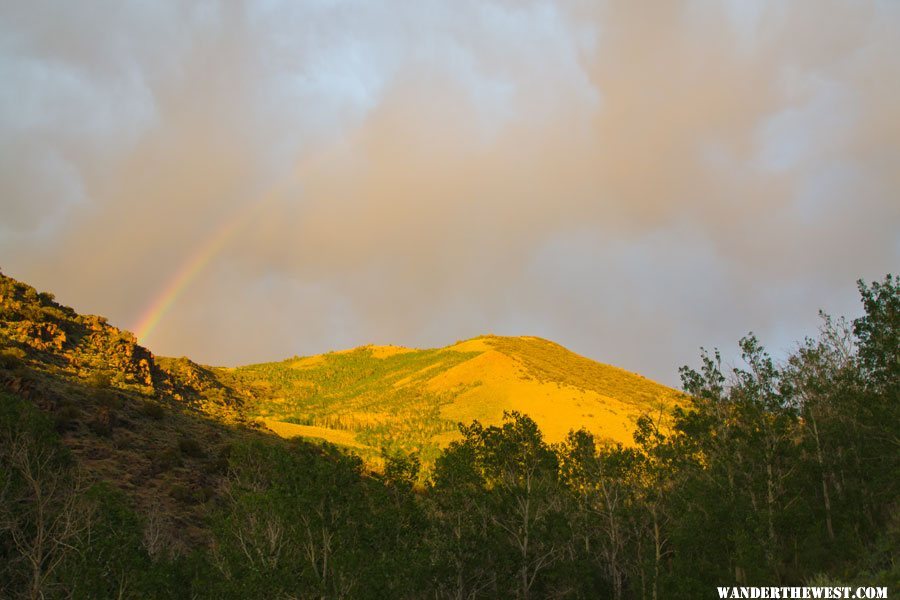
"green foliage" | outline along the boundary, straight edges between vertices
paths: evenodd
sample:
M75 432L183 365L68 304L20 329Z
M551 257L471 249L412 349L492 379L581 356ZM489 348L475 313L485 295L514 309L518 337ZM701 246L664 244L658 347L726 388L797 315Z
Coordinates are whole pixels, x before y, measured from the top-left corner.
M94 371L88 375L86 382L88 385L98 389L99 390L105 390L111 387L112 383L112 374L106 371Z
M8 347L10 348L5 348L0 351L0 368L9 370L13 370L19 368L24 364L26 357L26 353L21 348L15 347Z
M194 438L184 436L178 439L178 451L184 456L195 458L199 458L204 456L204 451L202 446L199 441Z
M0 405L0 554L0 594L4 597L57 597L80 598L147 597L147 593L139 593L149 562L141 544L141 524L122 493L105 484L90 485L60 442L48 419L29 403L2 394Z
M439 567L435 570L436 586L447 595L457 597L486 594L492 597L529 598L549 595L554 589L570 532L565 514L566 503L559 480L557 454L544 442L535 422L524 415L514 412L506 414L503 426L483 427L478 421L461 429L464 439L451 445L437 462L433 489L438 526L432 530L432 544L438 549ZM450 502L443 501L442 494L449 494ZM452 530L451 539L442 539Z
M150 561L142 544L143 525L122 493L105 484L96 484L85 493L85 500L91 507L92 519L89 528L81 538L77 547L61 570L60 576L68 597L89 599L94 598L146 597L142 589L148 587L145 580L150 569Z
M410 489L414 486L418 479L421 468L421 463L417 453L406 454L401 452L390 453L382 448L382 457L384 461L384 472L383 476L385 481L394 486Z
M900 375L900 279L888 274L882 282L876 282L869 286L860 280L858 285L866 314L855 321L853 328L859 342L859 357L866 374L873 384L887 386L896 392Z
M54 431L53 423L29 402L6 394L0 394L0 598L166 598L189 597L192 574L186 567L197 565L183 560L170 562L166 556L154 561L147 553L145 543L146 523L141 520L124 494L106 483L91 483L78 468Z
M410 525L411 514L402 515L402 507L411 510L411 504L391 502L386 488L362 476L360 461L328 448L324 452L305 444L286 445L256 442L237 446L230 453L230 497L234 500L214 518L216 579L209 582L209 596L280 597L290 594L301 598L340 597L366 598L409 597L417 581L402 575L416 570L418 541Z
M11 596L42 597L60 586L59 577L66 560L71 557L73 550L83 539L90 526L91 506L85 495L83 481L75 470L69 454L60 443L50 421L29 403L5 394L0 394L0 587L0 593Z
M143 415L155 420L160 420L165 417L166 411L165 407L160 403L152 401L144 401L141 406L141 411Z

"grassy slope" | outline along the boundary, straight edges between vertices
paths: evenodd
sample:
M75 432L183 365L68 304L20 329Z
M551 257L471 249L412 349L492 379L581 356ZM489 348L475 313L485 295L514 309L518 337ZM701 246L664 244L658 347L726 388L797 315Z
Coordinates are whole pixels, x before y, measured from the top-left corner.
M279 435L319 438L350 447L370 459L382 448L420 451L427 462L439 449L458 436L456 423L477 419L486 424L500 423L504 411L517 410L533 417L549 441L560 441L571 429L586 428L602 439L630 444L634 421L642 414L666 414L678 399L676 391L619 368L597 363L540 338L484 336L439 349L416 350L387 346L367 346L347 351L215 371L229 386L246 390L252 398L247 405L248 412L263 419Z

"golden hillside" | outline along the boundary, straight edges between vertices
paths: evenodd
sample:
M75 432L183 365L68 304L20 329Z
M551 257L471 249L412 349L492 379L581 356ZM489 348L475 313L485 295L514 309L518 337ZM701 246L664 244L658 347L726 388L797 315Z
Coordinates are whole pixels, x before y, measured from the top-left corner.
M461 342L445 348L420 350L393 346L366 346L350 350L216 371L230 386L247 390L252 399L246 408L280 436L318 438L349 447L371 458L382 448L421 451L426 459L458 436L457 424L478 420L485 424L500 424L504 411L516 410L534 418L549 441L561 441L570 430L584 427L601 439L629 444L636 419L642 414L667 415L680 395L677 391L616 367L597 363L542 338L484 336Z
M382 450L419 451L425 463L430 463L442 448L459 436L458 424L478 420L486 425L500 424L505 411L518 411L533 417L549 442L561 441L571 429L586 428L601 440L631 444L634 423L640 415L666 416L678 398L678 392L629 372L587 359L541 338L483 336L438 349L415 349L392 346L367 346L343 351L234 368L216 368L199 365L186 358L159 358L138 344L132 335L109 325L102 317L80 315L27 285L0 274L0 349L16 364L24 362L34 372L81 385L96 380L122 394L134 394L140 402L150 399L200 414L213 422L265 427L281 436L323 439L353 451L377 467Z

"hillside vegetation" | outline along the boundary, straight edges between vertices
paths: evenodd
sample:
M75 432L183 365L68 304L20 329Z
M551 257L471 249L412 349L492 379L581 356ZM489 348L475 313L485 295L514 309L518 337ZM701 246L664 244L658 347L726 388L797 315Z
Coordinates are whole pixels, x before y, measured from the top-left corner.
M225 387L207 370L184 359L159 359L137 343L133 335L110 325L104 317L82 315L56 302L52 294L38 292L32 287L0 273L0 390L37 408L49 418L51 429L79 466L95 480L104 481L127 494L143 514L157 515L171 546L186 549L208 539L204 518L207 502L217 493L230 444L249 435L263 435L254 421L245 419L241 398L235 391ZM16 441L16 431L9 431L5 443Z
M892 276L859 288L864 314L853 322L825 317L818 337L805 340L783 361L774 361L752 334L740 340L741 365L726 370L717 352L702 352L697 368L681 368L685 397L635 375L587 360L539 338L478 338L437 350L374 347L234 369L208 368L186 359L160 359L100 317L80 315L31 287L0 274L0 598L67 598L538 599L551 598L637 600L712 598L717 586L900 586L900 282ZM381 463L375 471L359 457L376 454ZM619 427L633 428L631 439L618 441Z
M637 418L648 414L657 419L669 417L680 396L677 392L638 375L579 356L554 343L539 338L484 336L439 349L418 350L393 346L368 346L345 351L230 369L215 369L221 380L248 393L247 413L260 418L278 435L319 438L350 447L372 460L383 447L388 451L418 452L429 463L448 443L461 437L457 424L476 420L489 425L501 424L505 412L518 411L534 419L549 442L561 442L570 430L584 428L603 441L631 444Z

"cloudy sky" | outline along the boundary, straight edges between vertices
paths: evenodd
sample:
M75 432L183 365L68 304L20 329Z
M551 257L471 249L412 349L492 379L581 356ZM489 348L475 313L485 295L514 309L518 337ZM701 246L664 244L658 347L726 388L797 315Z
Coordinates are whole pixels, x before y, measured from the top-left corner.
M817 309L853 316L858 312L854 280L880 278L900 263L900 1L742 2L341 1L172 2L3 2L0 9L0 267L81 311L106 315L116 325L138 332L153 352L228 365L308 354L369 343L439 346L483 333L543 335L593 358L675 384L678 366L695 360L699 346L731 348L750 329L778 354L815 329Z

